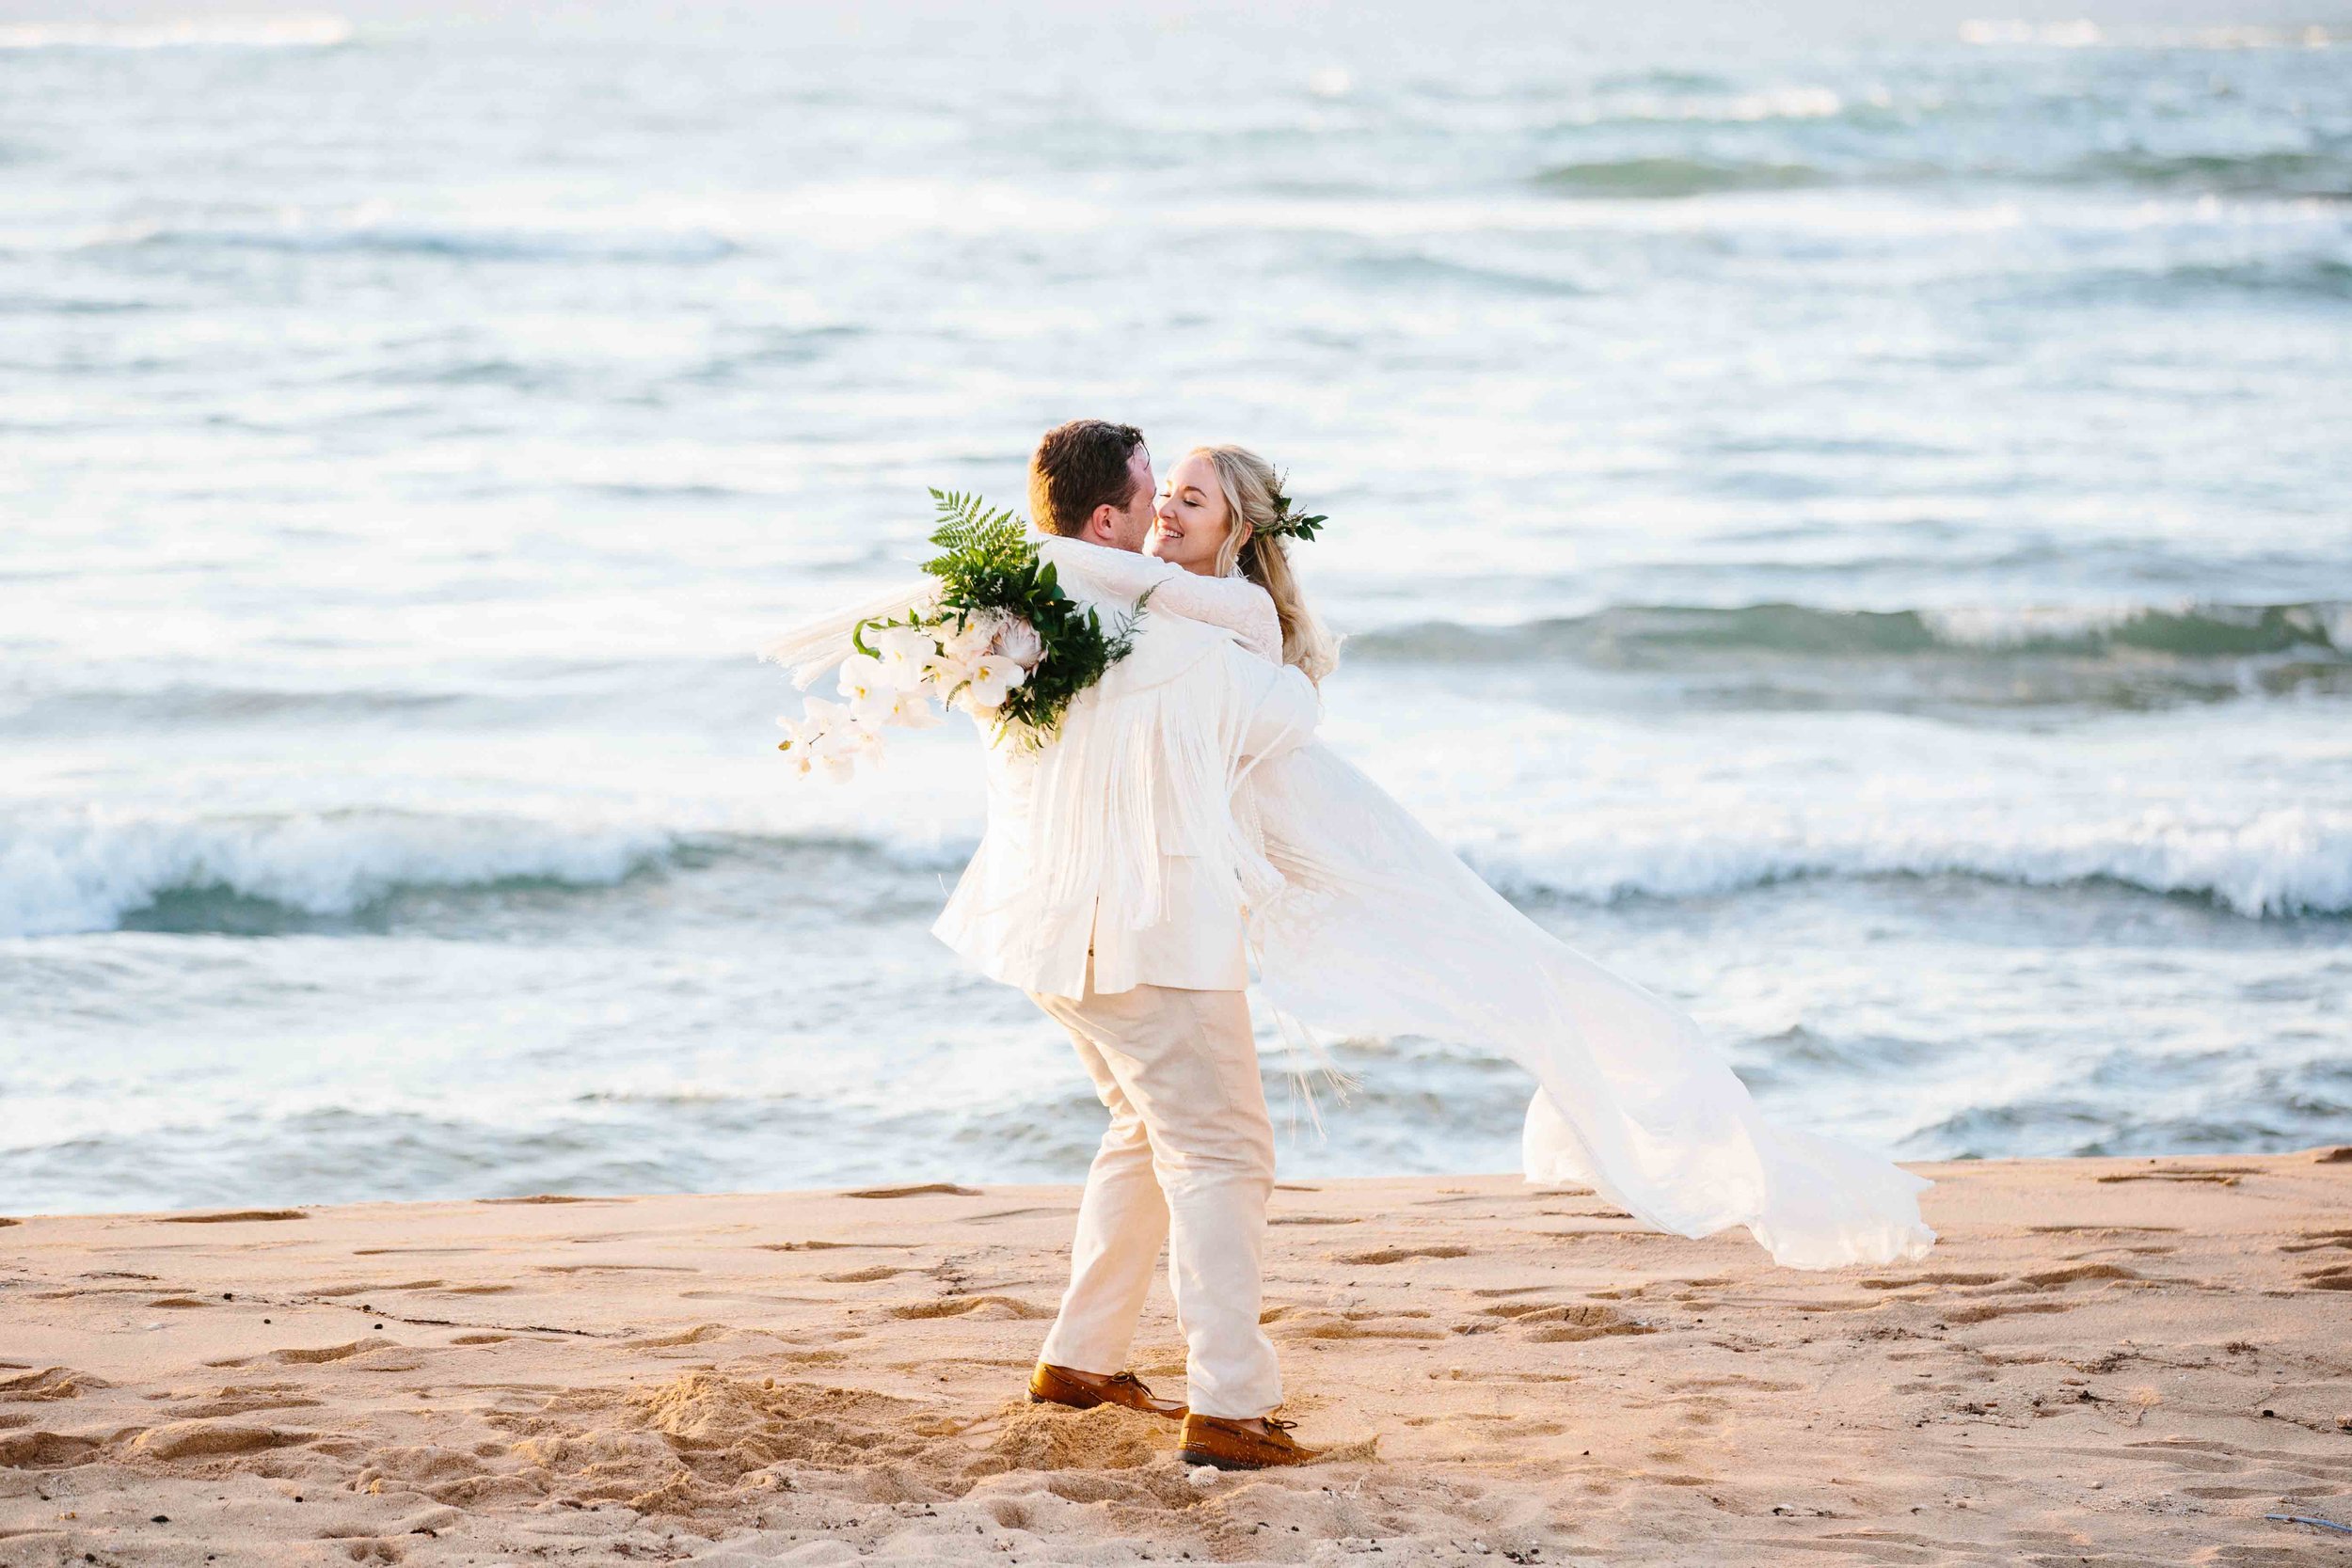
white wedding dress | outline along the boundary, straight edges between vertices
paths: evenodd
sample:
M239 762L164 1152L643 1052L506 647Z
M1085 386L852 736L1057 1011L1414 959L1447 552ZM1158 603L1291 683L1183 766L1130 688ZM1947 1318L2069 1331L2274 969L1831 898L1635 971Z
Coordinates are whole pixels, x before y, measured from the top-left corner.
M1508 903L1364 774L1317 740L1247 771L1232 804L1283 882L1251 907L1251 942L1265 996L1288 1022L1324 1039L1419 1035L1508 1054L1537 1080L1521 1137L1528 1180L1588 1185L1646 1226L1695 1239L1742 1226L1785 1267L1820 1269L1922 1257L1935 1239L1919 1215L1918 1195L1930 1183L1859 1148L1765 1124L1741 1081L1687 1015L1552 938ZM1199 578L1143 556L1057 540L1051 546L1060 575L1103 597L1132 598L1151 590L1150 610L1222 626L1252 651L1279 661L1282 643L1270 598L1245 579ZM855 621L834 617L770 650L805 685L825 669ZM913 590L860 611L880 615L914 602Z

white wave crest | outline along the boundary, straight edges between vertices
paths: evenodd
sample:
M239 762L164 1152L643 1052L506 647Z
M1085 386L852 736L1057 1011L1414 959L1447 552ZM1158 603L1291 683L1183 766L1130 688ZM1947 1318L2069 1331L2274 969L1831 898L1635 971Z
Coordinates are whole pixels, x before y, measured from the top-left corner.
M354 36L351 24L339 16L317 14L192 17L141 22L32 22L0 24L0 50L86 49L151 49L198 47L265 48L329 48L345 43Z
M1776 814L1646 826L1603 820L1569 836L1491 838L1460 846L1467 859L1502 892L1606 902L1628 896L1683 898L1732 893L1795 879L1960 875L2035 888L2106 880L2157 894L2201 896L2247 917L2352 914L2352 810L2274 809L2239 820L2195 817L2165 807L2103 820L2021 822L1995 811L1905 819L1878 814L1835 817ZM509 879L542 879L582 887L611 886L696 836L680 828L373 811L263 816L134 816L93 809L0 825L0 939L109 930L168 893L219 889L319 916L348 914L398 887L479 887ZM947 872L970 851L967 839L933 832L866 844L900 866ZM818 835L836 844L860 838L829 831Z
M2156 894L2203 896L2247 917L2352 913L2352 813L2296 807L2270 810L2238 822L2200 820L2162 808L2101 822L2019 824L1991 813L1908 825L1881 816L1855 822L1746 822L1728 832L1609 832L1547 846L1493 845L1470 848L1468 857L1495 886L1507 893L1553 895L1601 902L1626 896L1688 897L1732 892L1797 879L1962 875L2037 888L2106 879Z
M365 812L248 817L135 816L94 809L0 826L0 937L32 937L105 930L170 891L218 888L319 915L346 914L398 886L468 886L515 878L536 878L589 886L612 884L675 846L675 834L619 827L568 827L525 819Z

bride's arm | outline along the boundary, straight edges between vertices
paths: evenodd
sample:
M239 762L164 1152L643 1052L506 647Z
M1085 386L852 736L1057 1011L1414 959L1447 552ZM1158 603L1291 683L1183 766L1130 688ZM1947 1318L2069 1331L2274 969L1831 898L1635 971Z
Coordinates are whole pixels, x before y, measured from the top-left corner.
M1152 588L1148 607L1233 631L1247 651L1279 666L1282 661L1283 644L1279 618L1272 597L1257 584L1242 578L1207 578L1171 567L1172 576Z
M1245 578L1201 577L1152 557L1077 541L1057 539L1046 543L1047 557L1063 575L1081 575L1097 592L1107 596L1138 597L1150 593L1149 609L1207 624L1232 632L1248 651L1275 664L1282 663L1282 636L1273 601L1263 589Z

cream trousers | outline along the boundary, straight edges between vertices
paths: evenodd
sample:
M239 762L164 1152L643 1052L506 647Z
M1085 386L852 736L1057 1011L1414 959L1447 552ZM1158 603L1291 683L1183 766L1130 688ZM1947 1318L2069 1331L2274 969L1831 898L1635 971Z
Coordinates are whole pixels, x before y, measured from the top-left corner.
M1041 1355L1048 1363L1106 1375L1123 1370L1163 1240L1169 1244L1169 1283L1187 1350L1187 1404L1200 1414L1237 1418L1263 1417L1282 1402L1277 1354L1259 1324L1265 1213L1275 1174L1274 1146L1245 994L1142 986L1108 996L1094 992L1090 969L1081 1000L1031 992L1032 1000L1067 1030L1111 1118L1089 1174L1078 1215L1070 1285Z

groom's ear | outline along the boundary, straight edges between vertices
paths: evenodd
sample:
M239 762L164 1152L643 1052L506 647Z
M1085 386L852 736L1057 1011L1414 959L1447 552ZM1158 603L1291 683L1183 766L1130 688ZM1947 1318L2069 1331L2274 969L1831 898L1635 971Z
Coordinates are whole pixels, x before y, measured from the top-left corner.
M1087 541L1101 544L1116 543L1116 524L1120 515L1113 507L1105 504L1097 507L1089 517L1081 531L1081 537Z

